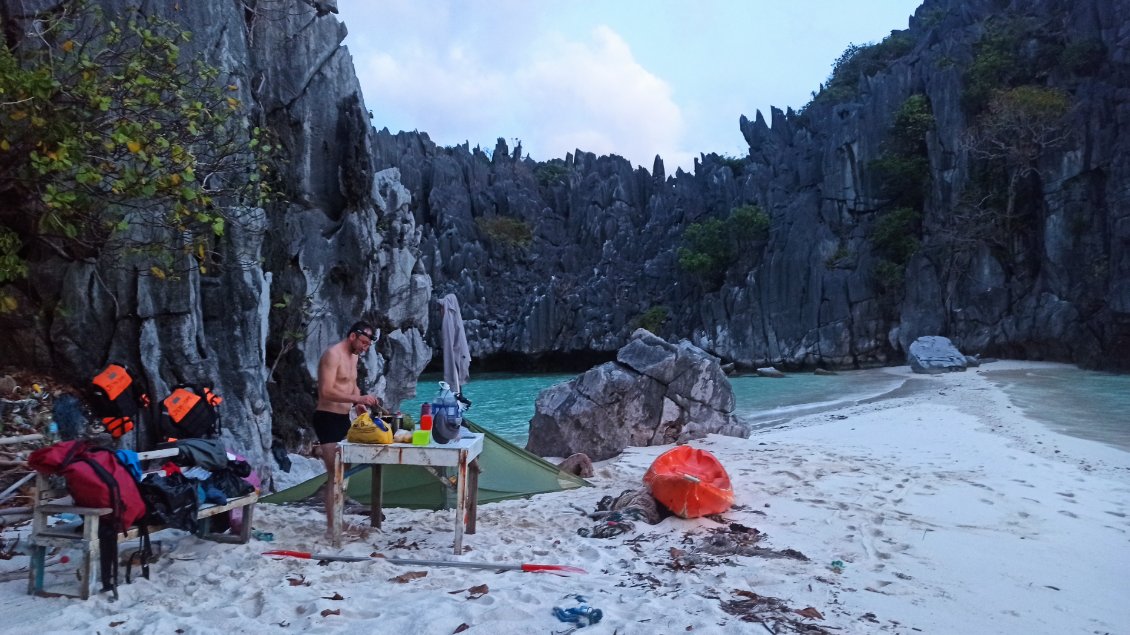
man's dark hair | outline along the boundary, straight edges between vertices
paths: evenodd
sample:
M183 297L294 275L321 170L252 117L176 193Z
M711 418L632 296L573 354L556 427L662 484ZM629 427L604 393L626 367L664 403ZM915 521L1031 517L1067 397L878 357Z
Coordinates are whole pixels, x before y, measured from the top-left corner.
M372 339L376 332L376 329L369 323L365 321L358 321L351 326L347 334L351 334L354 333L368 337Z

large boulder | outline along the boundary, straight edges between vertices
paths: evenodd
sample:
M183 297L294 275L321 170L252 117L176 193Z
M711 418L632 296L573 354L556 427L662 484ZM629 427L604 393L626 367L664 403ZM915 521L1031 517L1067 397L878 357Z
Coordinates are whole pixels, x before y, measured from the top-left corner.
M923 336L916 339L909 347L908 362L914 373L931 374L966 370L968 364L966 356L959 351L948 338L939 336Z
M750 433L749 427L732 414L735 404L732 388L717 359L686 341L672 344L643 329L637 329L614 361L600 365L571 380L543 390L537 398L535 415L531 421L527 450L543 456L567 456L581 452L596 460L604 460L621 452L625 447L670 444L715 433L744 437Z

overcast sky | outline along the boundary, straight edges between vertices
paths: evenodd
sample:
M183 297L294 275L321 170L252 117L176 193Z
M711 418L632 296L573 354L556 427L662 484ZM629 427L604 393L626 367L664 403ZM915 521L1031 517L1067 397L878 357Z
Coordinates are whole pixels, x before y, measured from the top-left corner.
M830 73L832 64L848 45L878 42L895 29L904 29L919 0L472 0L338 0L339 18L350 30L346 39L375 127L424 132L444 147L469 142L490 151L500 136L513 148L520 139L524 153L541 162L579 149L600 154L618 154L650 170L656 153L662 156L669 175L679 166L689 170L701 152L743 157L749 151L738 126L742 113L752 120L759 108L768 119L770 106L801 108Z

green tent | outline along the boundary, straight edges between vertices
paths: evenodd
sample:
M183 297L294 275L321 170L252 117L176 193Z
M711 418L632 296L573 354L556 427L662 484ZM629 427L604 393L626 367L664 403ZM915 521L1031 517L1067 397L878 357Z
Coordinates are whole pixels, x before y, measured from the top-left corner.
M464 425L475 433L484 433L484 448L478 459L481 472L479 477L478 500L480 504L591 485L580 477L561 471L554 465L510 443L492 432L464 419ZM384 465L382 474L383 492L383 506L422 509L455 508L455 490L423 466L403 465ZM270 503L287 503L306 499L315 494L327 479L324 474L259 500ZM360 503L371 504L368 465L352 468L346 494Z

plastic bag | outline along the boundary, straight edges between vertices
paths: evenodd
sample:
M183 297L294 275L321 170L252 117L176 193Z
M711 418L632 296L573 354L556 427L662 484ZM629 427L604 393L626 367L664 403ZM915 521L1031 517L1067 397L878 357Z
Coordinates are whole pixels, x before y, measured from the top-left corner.
M380 419L374 420L368 412L364 412L353 419L351 426L346 436L346 440L352 443L379 444L391 444L393 440L393 433L390 426Z

